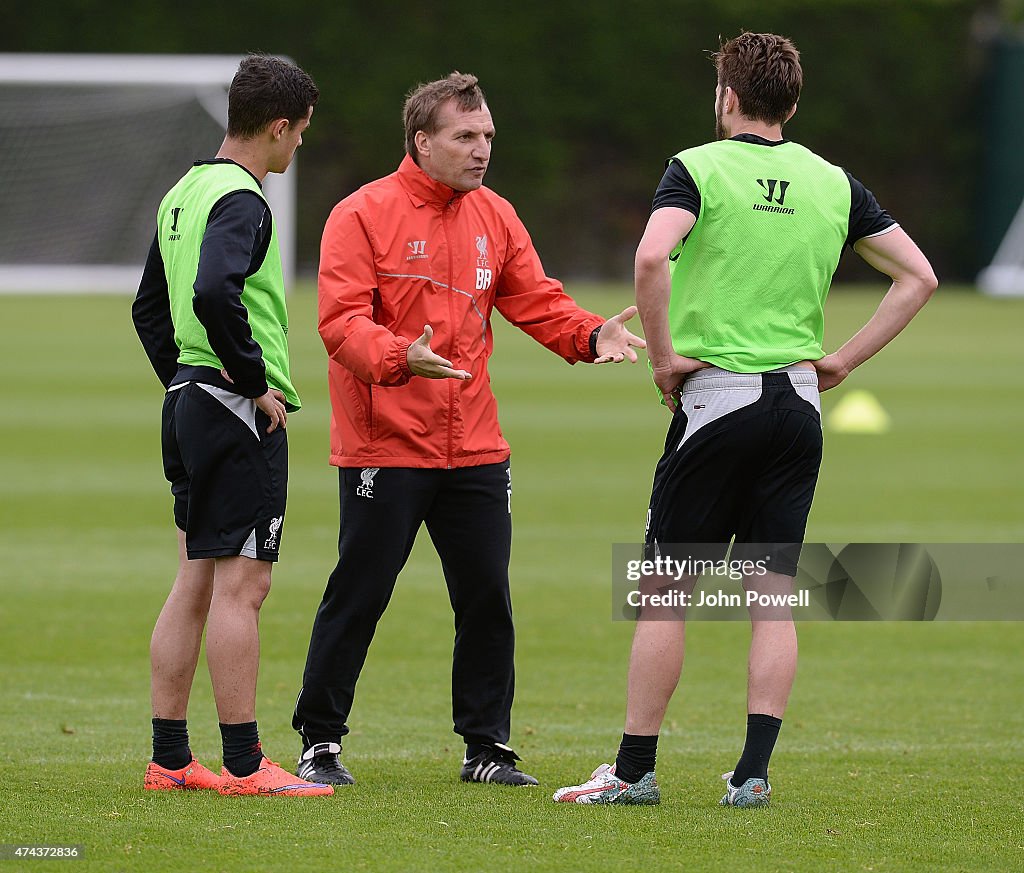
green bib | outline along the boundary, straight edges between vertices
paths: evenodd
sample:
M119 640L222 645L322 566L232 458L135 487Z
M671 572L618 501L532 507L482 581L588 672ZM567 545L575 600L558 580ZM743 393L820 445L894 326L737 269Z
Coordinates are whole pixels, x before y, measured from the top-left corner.
M823 305L848 234L851 192L844 170L828 163L804 147L790 141L773 147L726 139L684 151L675 156L691 175L701 195L701 211L691 232L670 255L672 283L668 317L675 351L734 372L756 373L823 356Z
M165 196L158 210L158 239L168 284L170 305L176 343L180 350L178 363L223 368L223 364L213 352L205 329L194 313L193 302L201 247L211 209L226 195L243 190L252 191L266 202L263 192L254 178L239 165L227 161L195 165ZM275 222L272 226L272 238L262 265L256 273L246 278L241 299L246 309L253 337L262 349L268 384L285 394L287 409L299 409L301 402L291 382L287 339L288 323L283 274Z

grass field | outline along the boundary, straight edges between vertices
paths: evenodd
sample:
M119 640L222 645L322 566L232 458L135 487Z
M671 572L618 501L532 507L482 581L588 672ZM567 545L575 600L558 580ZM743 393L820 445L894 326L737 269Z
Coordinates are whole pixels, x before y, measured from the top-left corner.
M114 297L4 298L0 346L9 382L0 427L1 528L7 547L0 575L0 843L84 843L86 859L73 870L590 870L999 871L1024 869L1024 805L1020 789L1024 727L1024 626L1014 623L804 624L800 673L771 770L776 794L770 810L719 810L720 774L734 765L743 738L746 626L736 622L692 625L688 661L661 740L658 772L664 800L658 808L567 808L550 803L550 793L613 757L621 727L630 625L610 622L609 544L641 538L650 478L667 422L640 367L569 367L500 322L492 375L513 457L515 539L512 572L518 632L518 683L512 742L543 787L522 791L459 783L460 744L450 729L451 617L436 555L423 535L401 580L361 678L344 759L360 782L332 799L274 800L143 794L140 782L149 751L148 638L175 569L170 500L159 470L158 421L161 392L131 329L128 299ZM848 385L875 392L894 420L887 436L826 435L825 463L807 537L818 541L1017 542L1023 540L1024 301L994 301L943 289L903 339L855 374ZM326 363L315 331L314 296L307 290L292 297L293 368L306 408L289 419L292 471L284 554L262 617L263 655L257 713L270 756L291 765L298 746L288 724L313 616L336 549L336 475L327 465ZM201 760L219 767L219 739L208 679L201 665L190 710L192 745ZM830 347L866 318L881 295L880 289L835 292L829 305ZM609 315L628 302L627 290L578 287L582 304Z

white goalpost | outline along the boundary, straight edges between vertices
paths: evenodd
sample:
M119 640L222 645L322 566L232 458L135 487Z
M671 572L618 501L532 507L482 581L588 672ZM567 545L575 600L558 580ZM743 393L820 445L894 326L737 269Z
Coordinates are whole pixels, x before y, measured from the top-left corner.
M156 210L162 196L196 160L213 157L224 136L227 118L227 89L242 56L184 55L58 55L0 53L0 292L135 292L154 233ZM268 174L263 187L273 209L288 286L294 275L295 231L295 162L285 175Z

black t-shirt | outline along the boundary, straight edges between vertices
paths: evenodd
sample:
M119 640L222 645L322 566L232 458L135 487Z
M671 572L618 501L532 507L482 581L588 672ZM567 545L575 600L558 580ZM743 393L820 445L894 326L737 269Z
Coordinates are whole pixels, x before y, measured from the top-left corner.
M870 190L845 170L851 189L851 201L847 244L851 245L862 239L885 232L897 225L888 212L881 207ZM668 161L666 170L655 194L652 211L665 207L674 207L684 209L696 216L700 215L701 197L696 184L685 166L675 157ZM752 134L739 134L733 140L771 147L786 141L770 141Z

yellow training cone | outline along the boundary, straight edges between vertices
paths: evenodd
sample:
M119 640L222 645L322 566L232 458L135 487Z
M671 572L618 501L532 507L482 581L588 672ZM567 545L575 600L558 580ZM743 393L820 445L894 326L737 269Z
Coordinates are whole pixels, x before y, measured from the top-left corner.
M890 418L873 394L864 390L854 390L845 395L833 409L826 419L829 429L837 433L880 434L888 431L891 423Z

